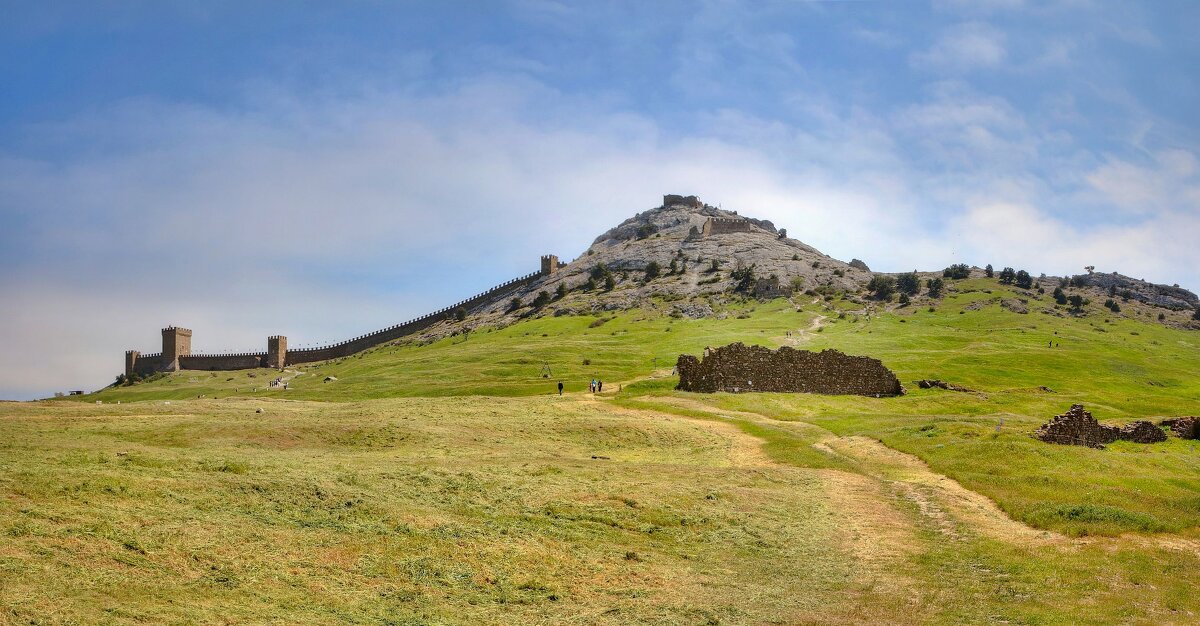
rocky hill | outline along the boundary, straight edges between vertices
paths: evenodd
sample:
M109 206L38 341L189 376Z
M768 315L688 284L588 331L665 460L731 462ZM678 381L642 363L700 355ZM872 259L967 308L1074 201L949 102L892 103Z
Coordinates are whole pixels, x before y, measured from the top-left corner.
M677 299L738 293L763 296L789 295L793 290L827 289L838 291L858 291L872 275L864 266L856 267L826 255L808 245L787 236L768 221L748 218L704 204L694 197L666 196L663 205L637 214L599 236L583 254L518 295L524 303L541 291L554 294L562 288L569 293L587 292L586 304L578 298L550 305L551 311L566 307L573 309L610 310L633 308L654 297ZM511 306L510 300L484 308L483 313L502 314ZM705 223L720 224L723 232L710 232Z

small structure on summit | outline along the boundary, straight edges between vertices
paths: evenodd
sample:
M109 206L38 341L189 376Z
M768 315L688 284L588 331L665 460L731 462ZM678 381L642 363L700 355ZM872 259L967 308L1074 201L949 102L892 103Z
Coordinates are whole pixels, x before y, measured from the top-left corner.
M703 360L690 355L680 355L676 365L680 378L677 390L698 392L800 392L839 395L890 396L903 395L905 391L898 378L877 359L848 355L836 350L814 352L784 347L774 350L759 346L747 346L738 342L720 348L706 349Z
M693 195L686 196L675 194L666 194L663 198L663 207L684 206L696 209L702 209L705 205L697 196Z

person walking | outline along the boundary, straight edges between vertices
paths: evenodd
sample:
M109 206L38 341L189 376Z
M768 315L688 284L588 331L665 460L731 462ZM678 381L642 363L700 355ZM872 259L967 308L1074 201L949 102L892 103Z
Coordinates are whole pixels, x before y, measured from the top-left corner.
M563 395L564 385L562 381L559 381L557 385L558 391L558 395L562 396Z
M597 384L597 392L602 392L603 381L601 379Z

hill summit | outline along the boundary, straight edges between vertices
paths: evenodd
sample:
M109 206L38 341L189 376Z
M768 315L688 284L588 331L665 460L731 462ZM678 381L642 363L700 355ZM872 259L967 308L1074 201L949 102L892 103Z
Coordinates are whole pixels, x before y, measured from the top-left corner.
M694 196L664 195L663 204L635 215L597 237L588 249L572 262L558 266L542 280L528 286L520 296L533 297L542 290L552 295L584 290L589 294L585 302L573 301L550 309L576 312L632 309L655 297L680 300L697 296L735 293L763 297L790 295L792 291L822 287L840 291L857 291L872 276L864 263L850 264L828 256L802 242L791 238L769 221L747 217L711 206ZM484 308L487 313L503 313L512 307L511 300Z

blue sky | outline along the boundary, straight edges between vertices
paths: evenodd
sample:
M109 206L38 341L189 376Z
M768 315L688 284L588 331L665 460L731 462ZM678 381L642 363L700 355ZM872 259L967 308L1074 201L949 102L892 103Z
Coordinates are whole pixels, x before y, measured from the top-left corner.
M670 193L689 193L788 228L789 234L841 259L862 258L877 270L937 269L953 262L1005 265L1051 274L1078 273L1086 265L1198 290L1197 237L1200 233L1200 3L993 2L687 2L211 3L117 2L0 4L0 343L0 397L30 398L65 389L102 387L119 371L124 349L157 350L159 328L171 323L194 328L196 349L211 351L262 349L267 334L286 333L294 345L330 341L401 321L534 269L543 252L574 259L601 232Z

